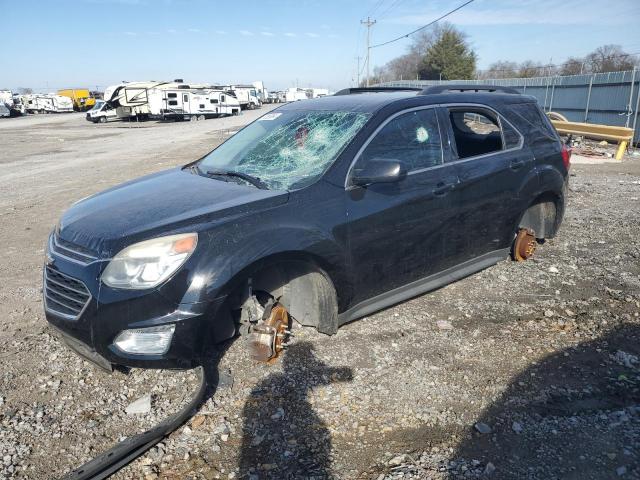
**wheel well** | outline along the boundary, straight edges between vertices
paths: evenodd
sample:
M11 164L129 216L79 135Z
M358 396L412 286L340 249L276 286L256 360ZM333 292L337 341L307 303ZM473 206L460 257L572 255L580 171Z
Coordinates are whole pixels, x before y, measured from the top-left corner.
M338 297L335 280L321 264L321 260L312 257L293 254L289 255L278 255L260 260L241 271L228 286L230 309L240 308L247 299L250 285L252 291L265 291L281 302L295 320L303 325L312 326L322 333L335 334L338 327Z
M552 238L556 235L562 216L563 207L561 198L553 192L545 192L534 199L534 200L525 211L520 220L518 228L531 228L535 233L537 239Z

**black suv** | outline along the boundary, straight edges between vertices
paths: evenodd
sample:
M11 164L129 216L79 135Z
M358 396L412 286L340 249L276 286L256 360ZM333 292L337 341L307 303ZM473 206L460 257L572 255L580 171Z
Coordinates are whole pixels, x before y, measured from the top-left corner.
M131 181L78 202L65 213L50 236L46 256L43 293L47 320L58 329L72 349L104 367L188 368L200 364L204 350L241 333L248 333L253 357L263 360L273 359L282 348L291 319L333 335L342 324L467 276L512 255L520 261L532 254L538 240L555 236L563 216L570 154L533 98L506 88L479 86L438 86L423 90L347 89L329 97L287 104L262 116L196 162Z

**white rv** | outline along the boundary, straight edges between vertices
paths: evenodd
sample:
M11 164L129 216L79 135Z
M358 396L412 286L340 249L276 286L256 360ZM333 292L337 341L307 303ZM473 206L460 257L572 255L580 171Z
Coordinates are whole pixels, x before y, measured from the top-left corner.
M10 111L8 107L7 107L5 103L0 102L0 117L9 117L10 115Z
M256 82L252 82L252 85L255 90L256 96L260 102L261 103L268 103L269 95L269 93L265 87L263 82L261 81L254 81Z
M324 88L310 88L306 89L307 98L318 98L329 95L329 90Z
M242 109L250 109L260 108L261 102L258 96L256 89L253 85L230 85L223 87L226 92L236 97L240 103Z
M181 120L202 120L209 118L231 115L238 115L241 110L240 102L234 97L219 89L201 88L170 88L164 86L148 90L148 94L150 115L155 118Z
M145 119L149 114L148 100L147 93L149 88L153 88L167 82L126 82L121 84L112 86L106 88L104 94L104 100L114 108L118 118L132 118Z
M22 103L28 113L58 113L73 112L73 100L68 97L52 94L30 94L22 96Z
M308 98L306 91L304 89L292 87L286 91L285 96L285 102L292 102L302 100L304 100Z

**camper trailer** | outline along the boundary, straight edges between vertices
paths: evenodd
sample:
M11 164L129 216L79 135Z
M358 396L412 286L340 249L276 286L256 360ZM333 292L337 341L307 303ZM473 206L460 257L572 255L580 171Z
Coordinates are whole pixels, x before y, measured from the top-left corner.
M125 119L135 118L140 119L146 119L149 115L149 110L147 93L149 88L155 87L166 82L125 82L117 85L106 87L104 94L104 100L114 108L118 118Z
M329 95L329 90L324 88L308 88L307 87L306 92L308 98L318 98Z
M224 87L225 91L238 99L242 109L250 109L260 108L261 102L258 96L256 88L252 85L229 85Z
M256 97L257 97L261 104L268 103L269 93L265 87L263 82L261 81L256 81L251 83L254 88L256 93Z
M239 115L241 108L240 102L234 97L219 89L191 88L169 88L164 86L148 90L150 116L154 118L180 120L202 120L209 118L231 115Z
M58 113L73 112L73 101L68 97L52 94L30 94L22 96L22 102L27 112L36 114L41 113Z
M308 98L306 91L304 89L292 87L286 91L285 96L285 102L292 102L300 100L304 100Z

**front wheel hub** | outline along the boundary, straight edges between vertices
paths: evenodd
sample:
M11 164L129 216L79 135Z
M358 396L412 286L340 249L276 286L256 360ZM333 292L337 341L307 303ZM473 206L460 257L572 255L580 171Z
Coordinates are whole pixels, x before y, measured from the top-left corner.
M532 229L526 228L521 228L518 232L514 241L513 250L513 256L515 261L525 261L533 255L537 246L537 242L535 237L535 233Z
M275 303L269 311L265 311L264 318L252 327L248 337L250 355L255 361L270 363L275 361L284 348L283 344L288 335L289 315L286 309L280 303Z

